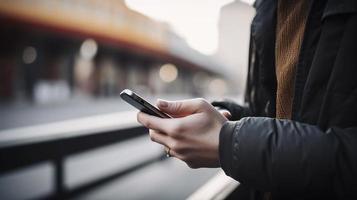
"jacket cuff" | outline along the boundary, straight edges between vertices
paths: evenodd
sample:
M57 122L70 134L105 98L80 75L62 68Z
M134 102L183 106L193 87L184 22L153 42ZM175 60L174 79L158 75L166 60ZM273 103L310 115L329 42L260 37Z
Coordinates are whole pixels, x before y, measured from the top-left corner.
M220 165L221 167L228 176L231 176L233 168L232 169L233 157L233 142L232 138L233 134L238 122L226 121L228 122L225 122L220 131L219 140L219 155Z
M252 116L252 114L249 108L238 105L240 104L233 103L235 102L228 100L224 100L226 101L213 101L211 104L216 107L222 108L228 110L231 114L232 115L230 118L231 121L235 121L239 120L244 117L251 116Z

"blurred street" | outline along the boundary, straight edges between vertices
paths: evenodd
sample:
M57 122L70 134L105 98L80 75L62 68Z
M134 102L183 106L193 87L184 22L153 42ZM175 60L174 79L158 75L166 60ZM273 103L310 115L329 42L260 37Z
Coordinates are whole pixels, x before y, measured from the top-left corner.
M113 98L86 99L82 98L78 99L73 99L68 102L48 105L32 105L28 103L24 103L14 104L8 105L0 104L0 116L2 116L0 122L0 130L7 129L44 124L48 123L79 118L84 117L110 113L123 111L130 110L135 110L133 107L126 103L119 97L115 97Z
M242 103L246 78L249 38L249 25L255 12L251 5L251 0L194 1L172 1L168 2L123 0L74 0L68 1L28 0L0 1L0 186L0 199L154 199L185 199L202 187L220 169L190 169L185 163L174 158L166 158L163 146L151 141L145 128L136 121L137 110L122 100L118 94L127 87L154 104L157 99L180 100L189 98L202 97L210 101L229 97Z

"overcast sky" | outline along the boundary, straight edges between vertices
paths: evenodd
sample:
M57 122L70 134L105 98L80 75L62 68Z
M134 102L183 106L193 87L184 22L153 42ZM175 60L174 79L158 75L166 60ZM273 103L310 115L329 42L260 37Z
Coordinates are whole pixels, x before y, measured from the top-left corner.
M159 0L126 0L127 5L131 8L140 12L157 20L169 23L174 30L180 35L185 38L190 46L205 54L211 54L216 51L218 39L218 32L217 28L219 13L219 9L224 5L234 1L232 0ZM255 0L243 0L251 4Z

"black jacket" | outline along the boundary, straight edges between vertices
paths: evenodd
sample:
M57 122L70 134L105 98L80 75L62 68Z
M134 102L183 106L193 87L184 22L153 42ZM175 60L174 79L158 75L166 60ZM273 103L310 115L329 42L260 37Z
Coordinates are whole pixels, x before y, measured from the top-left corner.
M257 13L252 23L251 32L250 61L246 96L247 106L243 107L228 101L214 102L213 105L223 107L231 111L234 121L227 122L221 129L219 150L221 166L226 174L239 181L242 185L261 192L271 191L273 199L357 199L357 0L310 0L311 4L296 71L292 120L279 120L275 118L276 81L274 56L275 50L276 0L258 0L255 5Z

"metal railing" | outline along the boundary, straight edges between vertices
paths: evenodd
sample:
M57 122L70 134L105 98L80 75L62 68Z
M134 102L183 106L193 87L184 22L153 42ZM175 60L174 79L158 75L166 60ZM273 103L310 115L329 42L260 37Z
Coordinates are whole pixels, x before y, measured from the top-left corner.
M165 159L164 152L160 151L142 156L132 163L123 167L119 167L109 173L99 176L92 180L68 186L68 175L73 174L68 172L68 161L77 159L89 151L104 148L108 146L125 143L125 141L136 140L147 133L147 130L136 122L136 112L122 112L116 113L101 115L46 124L0 131L0 177L5 175L39 163L50 162L53 167L52 181L53 191L49 194L42 195L35 198L42 199L65 199L78 197L102 185L134 172L158 161ZM233 192L238 185L238 183L224 175L224 172L220 172L201 187L189 197L190 200L201 199L225 199Z
M135 112L123 112L84 118L34 126L0 131L0 175L11 172L23 167L32 165L46 161L52 162L54 167L54 177L53 177L55 189L53 193L47 196L38 197L44 199L52 199L54 198L61 199L73 197L109 181L124 175L130 173L162 158L162 155L144 160L134 166L129 167L113 173L72 189L65 188L64 180L65 171L64 164L64 159L69 156L75 154L116 143L145 134L147 130L135 121Z

